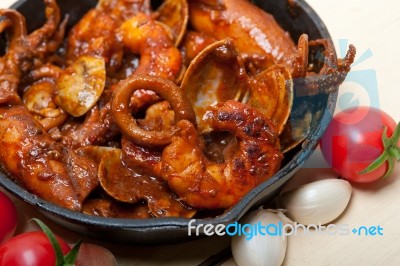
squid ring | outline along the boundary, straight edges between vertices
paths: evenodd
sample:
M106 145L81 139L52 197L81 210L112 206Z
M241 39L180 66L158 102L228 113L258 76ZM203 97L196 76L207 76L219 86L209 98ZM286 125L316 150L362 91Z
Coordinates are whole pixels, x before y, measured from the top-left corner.
M129 105L130 100L134 92L141 89L151 90L169 102L175 113L175 122L182 120L188 120L195 124L196 121L195 114L192 108L190 101L182 91L173 82L163 78L137 75L132 75L132 76L119 83L116 89L114 90L111 102L111 112L115 122L120 128L123 134L128 137L137 144L147 147L165 146L171 143L172 137L178 130L177 126L170 129L158 131L152 130L146 130L139 127L135 119L132 115Z

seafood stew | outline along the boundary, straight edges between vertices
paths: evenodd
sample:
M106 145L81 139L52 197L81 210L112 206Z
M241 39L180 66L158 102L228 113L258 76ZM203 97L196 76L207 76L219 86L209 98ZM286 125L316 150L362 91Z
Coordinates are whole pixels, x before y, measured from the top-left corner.
M354 58L354 47L350 47L346 58L337 61L330 40L308 40L307 35L300 35L297 47L289 37L284 41L289 46L276 55L267 50L260 51L257 43L249 46L249 51L240 50L242 37L231 36L231 31L249 35L248 29L237 29L238 25L228 25L227 29L212 34L200 26L220 27L207 19L217 12L223 18L243 4L243 10L259 10L261 17L270 17L254 5L244 1L227 1L222 12L220 6L198 0L194 1L166 1L154 11L147 0L130 9L121 7L126 1L101 1L66 32L68 21L58 14L55 1L45 1L48 12L44 26L28 34L23 27L14 27L13 21L23 21L16 12L4 11L3 31L21 32L23 43L9 33L6 52L1 59L5 62L13 61L15 65L4 67L1 96L2 132L1 146L18 152L2 153L1 159L3 167L13 179L41 198L67 208L94 215L117 218L203 217L205 209L229 210L237 208L247 193L275 175L281 167L282 158L288 154L283 167L311 131L311 123L304 131L303 139L294 144L289 137L293 131L292 111L296 106L296 80L301 79L306 81L301 88L306 97L325 97L322 106L344 78ZM323 47L326 61L337 65L325 64L318 70L310 68L308 49ZM165 9L180 11L175 16L188 16L177 20L191 25L177 25L172 18L168 18ZM97 16L105 17L95 30L88 27ZM28 51L26 42L37 47L37 52ZM40 182L50 184L55 175L61 181L49 186ZM283 36L289 36L283 29L276 29ZM270 22L273 27L279 27L278 22ZM317 119L321 119L324 114L319 112ZM257 29L263 30L263 25L258 25ZM196 46L189 43L196 39Z

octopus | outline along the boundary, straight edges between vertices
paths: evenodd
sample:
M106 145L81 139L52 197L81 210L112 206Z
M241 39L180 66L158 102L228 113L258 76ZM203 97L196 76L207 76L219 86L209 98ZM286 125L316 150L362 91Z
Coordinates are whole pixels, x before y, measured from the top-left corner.
M6 17L0 23L0 28L8 34L8 46L5 55L0 58L0 104L17 104L22 101L18 93L18 87L25 74L26 74L36 66L43 64L44 60L51 54L55 52L63 40L64 36L67 19L60 23L61 17L59 8L55 0L45 0L47 21L42 27L27 35L27 33L25 17L17 11L9 9L4 9L0 10L0 17Z
M28 35L24 16L16 10L0 9L0 33L6 33L7 46L0 62L0 166L16 183L44 200L72 210L95 216L134 219L152 219L162 217L176 217L191 218L208 210L226 210L233 207L250 191L276 174L282 166L285 153L300 144L307 136L309 127L295 124L291 115L294 94L315 95L332 93L344 80L355 58L356 49L351 44L345 57L337 60L332 41L323 39L311 40L305 32L295 41L278 23L274 17L247 0L165 0L157 7L152 7L150 0L101 0L66 32L67 16L63 18L55 0L45 0L46 22ZM310 60L310 50L320 47L324 57L317 67ZM289 137L291 130L304 132L300 139L296 141Z
M44 199L70 209L75 210L81 210L83 201L88 195L98 184L98 179L96 175L96 164L92 161L75 153L74 151L65 147L59 143L53 140L40 124L33 117L27 108L21 105L0 108L0 130L1 138L0 143L2 148L0 154L0 160L3 166L13 177L20 184L40 197Z
M173 137L171 144L165 148L162 154L160 170L163 177L174 191L186 202L190 205L198 208L215 209L225 209L231 207L253 188L276 173L283 158L279 148L279 141L270 121L256 110L238 102L231 100L222 105L214 106L207 114L207 119L213 129L220 131L229 131L236 137L236 141L231 143L225 147L223 155L223 162L219 163L208 159L203 152L202 143L193 124L186 120L181 120L178 124L181 130L179 135Z

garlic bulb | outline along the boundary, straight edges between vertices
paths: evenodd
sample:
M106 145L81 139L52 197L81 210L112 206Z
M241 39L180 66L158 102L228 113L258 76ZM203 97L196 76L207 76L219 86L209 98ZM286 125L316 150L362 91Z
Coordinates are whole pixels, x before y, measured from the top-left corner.
M337 218L344 211L348 204L352 193L352 188L349 182L339 179L324 179L301 186L298 188L284 193L278 197L278 204L279 208L287 209L287 215L293 220L298 223L306 225L313 224L320 224L322 225L330 222Z
M272 210L258 210L250 213L243 219L240 222L241 226L248 225L253 226L251 230L247 230L247 234L237 234L232 238L231 249L233 257L238 266L256 266L260 265L267 266L278 266L282 264L285 256L287 244L287 238L285 234L279 235L272 235L268 233L262 234L263 230L258 230L262 226L273 225L279 227L280 223L284 224L287 222L291 223L291 221L284 216L281 212ZM268 231L273 233L276 231L274 230ZM257 231L255 229L258 225Z

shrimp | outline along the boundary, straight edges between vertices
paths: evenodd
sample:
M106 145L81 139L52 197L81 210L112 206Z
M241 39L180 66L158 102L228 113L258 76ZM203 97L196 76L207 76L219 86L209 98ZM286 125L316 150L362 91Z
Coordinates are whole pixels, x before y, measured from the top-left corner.
M124 46L128 47L132 53L140 54L140 61L138 67L133 74L142 75L156 76L174 81L177 79L181 71L182 59L179 49L175 47L173 39L165 29L164 27L157 23L155 21L151 16L143 13L138 13L137 15L126 21L121 25L120 30Z
M105 60L108 72L113 73L117 71L121 66L124 54L123 47L117 34L117 30L124 21L140 12L150 13L150 3L148 0L138 1L116 0L101 0L96 7L90 10L85 15L70 31L67 41L67 63L71 64L79 57L83 55L100 56Z
M67 41L67 51L66 55L67 61L67 65L71 65L81 56L86 55L95 56L103 58L109 71L114 72L120 67L123 55L123 48L121 44L118 40L115 31L119 24L108 14L100 11L97 9L92 9L71 29ZM96 27L91 26L95 23Z
M229 100L210 109L206 115L208 122L215 131L229 131L236 136L236 140L226 147L224 153L224 162L214 162L207 158L203 152L203 144L193 124L186 120L181 120L177 125L180 129L180 135L173 136L171 144L164 149L160 164L159 173L168 183L172 190L180 196L183 201L196 208L219 209L231 207L236 203L248 192L257 185L271 177L279 168L283 157L280 151L279 141L271 123L263 114L245 104L240 103L233 100Z

